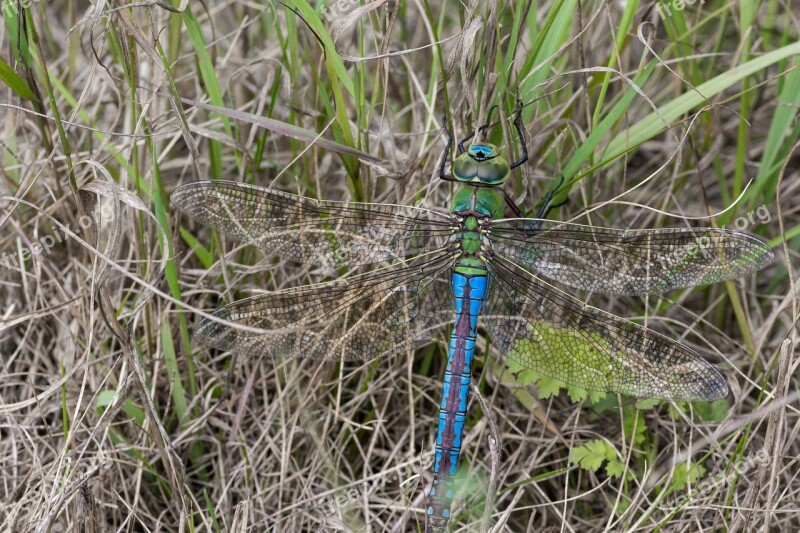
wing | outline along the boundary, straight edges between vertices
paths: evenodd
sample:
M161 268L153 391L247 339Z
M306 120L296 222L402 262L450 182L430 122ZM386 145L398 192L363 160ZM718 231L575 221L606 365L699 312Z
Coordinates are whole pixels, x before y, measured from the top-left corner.
M503 219L491 224L490 239L493 250L518 264L552 280L577 289L608 294L630 294L663 293L676 289L719 282L749 275L771 262L774 256L768 245L756 238L738 231L709 228L701 229L683 228L647 230L623 230L531 219Z
M342 280L272 292L235 302L216 311L215 317L264 330L258 333L227 326L206 318L198 324L194 334L202 343L224 350L233 350L254 355L265 355L280 359L295 355L307 358L334 360L361 360L404 353L427 344L454 318L454 301L447 274L455 259L446 254L436 254L435 259L424 256L415 260L415 264L389 267Z
M543 282L525 270L501 258L494 258L489 263L491 286L482 318L493 342L516 363L541 374L591 391L616 392L635 397L654 397L677 401L709 401L726 397L729 392L724 378L713 366L694 351L658 333L585 304L554 287Z
M192 218L221 232L258 247L267 254L314 265L334 267L370 264L440 249L446 245L452 232L450 218L445 215L421 208L384 204L346 203L314 200L271 189L229 181L200 181L179 186L171 196L171 204Z

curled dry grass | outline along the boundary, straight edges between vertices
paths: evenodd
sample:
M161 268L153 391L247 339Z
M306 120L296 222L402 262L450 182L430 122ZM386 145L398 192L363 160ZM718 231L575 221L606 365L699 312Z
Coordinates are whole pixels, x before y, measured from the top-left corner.
M492 102L500 102L505 117L522 98L531 159L507 188L530 213L561 171L570 202L556 211L559 218L619 227L738 224L770 241L779 260L751 279L649 299L618 298L595 303L692 344L721 366L735 389L731 399L713 408L610 409L571 402L567 394L544 399L503 370L501 353L479 361L476 380L489 412L472 401L463 454L464 490L456 502L454 530L480 530L488 486L497 486L488 521L499 531L644 531L793 530L799 528L797 458L796 262L800 229L797 152L800 79L796 2L706 2L660 14L653 3L586 2L558 1L541 3L341 2L317 11L303 1L236 3L126 5L53 0L33 3L21 12L3 0L2 109L0 232L0 531L361 531L419 531L444 363L443 338L410 357L348 366L215 353L189 340L198 312L247 295L342 274L269 259L180 220L167 206L168 194L178 183L206 178L240 179L321 198L446 206L452 189L434 177L444 142L438 124L443 112L461 133L479 124ZM593 468L575 462L575 451L602 441L610 454ZM499 145L511 136L505 126L493 134ZM623 465L620 475L609 475L610 464Z

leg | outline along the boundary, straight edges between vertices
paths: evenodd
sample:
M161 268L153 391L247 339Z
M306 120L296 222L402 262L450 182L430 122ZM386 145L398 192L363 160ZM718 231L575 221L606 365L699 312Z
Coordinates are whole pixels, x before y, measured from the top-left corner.
M491 122L491 116L494 110L498 107L496 103L490 109L487 116L487 121L475 131L458 142L459 153L462 153L466 151L463 145L464 143L474 137L475 134L479 131L483 131L489 127Z
M501 189L503 195L506 203L509 207L514 213L517 218L526 218L524 212L515 204L513 200L505 190Z
M518 109L514 121L514 125L518 134L522 154L519 160L510 164L510 169L513 169L522 164L528 160L528 155L527 148L522 127L522 119L521 115L522 109L521 102L518 102Z
M552 209L565 205L568 201L567 199L557 204L552 204L552 200L553 196L563 184L565 180L564 174L559 174L557 184L553 187L548 192L536 216L537 219L542 219L546 218Z
M474 130L473 132L464 138L459 141L458 144L459 155L465 152L466 150L463 145L467 141L473 138L476 132Z
M448 181L454 181L454 179L445 173L445 167L449 158L451 148L453 141L453 137L451 132L449 131L446 120L446 115L443 115L441 120L443 129L444 129L447 135L448 141L440 164L439 171L439 176L441 180Z

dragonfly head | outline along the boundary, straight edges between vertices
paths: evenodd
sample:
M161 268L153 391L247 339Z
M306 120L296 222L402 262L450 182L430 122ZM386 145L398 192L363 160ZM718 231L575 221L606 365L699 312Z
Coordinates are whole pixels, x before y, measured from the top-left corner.
M509 176L509 165L495 145L488 143L475 143L457 157L453 166L453 175L458 181L481 184L483 186L495 186L503 183Z
M467 152L471 158L477 161L485 161L496 157L500 154L494 145L487 143L481 143L479 144L473 144L468 148Z

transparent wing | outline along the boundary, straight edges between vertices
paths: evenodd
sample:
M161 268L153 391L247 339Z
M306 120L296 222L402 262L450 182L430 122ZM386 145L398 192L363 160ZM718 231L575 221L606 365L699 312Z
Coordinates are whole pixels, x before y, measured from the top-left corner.
M269 255L314 265L333 267L369 264L436 250L446 245L452 232L450 217L427 209L386 204L367 204L320 201L302 197L276 190L229 181L200 181L179 186L171 196L171 204L192 218L221 232L258 247Z
M398 354L426 345L454 318L454 304L448 274L454 259L444 253L432 259L417 260L415 264L390 267L342 280L272 292L235 302L216 311L216 317L244 325L263 329L264 333L255 333L227 326L208 319L202 320L195 330L195 337L205 344L224 350L282 358L294 356L316 359L339 360L362 360Z
M491 286L482 318L493 343L519 365L568 384L593 391L616 392L635 397L652 397L678 401L709 401L726 397L729 390L724 378L713 366L694 351L652 330L587 305L535 277L523 269L501 258L493 258L489 263Z
M737 231L710 228L700 229L684 228L645 230L624 230L532 219L505 219L491 223L490 240L495 252L536 273L565 285L583 290L608 294L630 294L663 293L680 288L714 283L749 275L771 262L774 256L768 245L753 236Z

